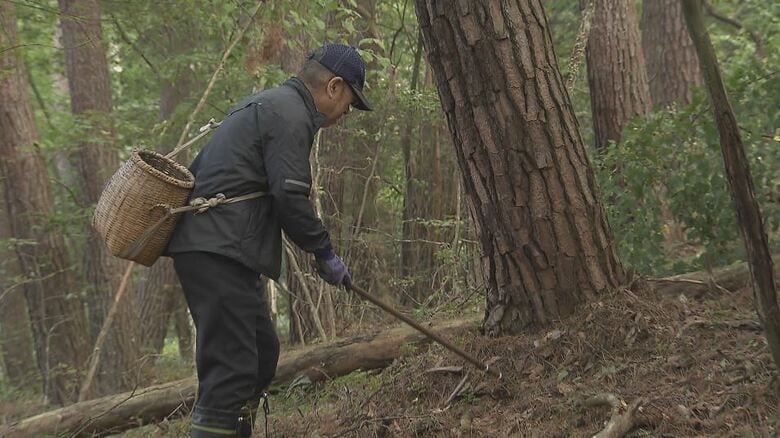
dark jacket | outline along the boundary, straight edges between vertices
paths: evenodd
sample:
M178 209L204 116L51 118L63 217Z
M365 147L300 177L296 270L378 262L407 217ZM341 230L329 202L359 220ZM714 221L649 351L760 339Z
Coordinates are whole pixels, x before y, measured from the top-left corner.
M279 278L281 261L281 229L299 247L310 253L332 249L328 233L315 213L309 198L311 179L309 158L314 136L326 119L316 108L311 94L299 79L292 78L279 87L267 90L250 97L235 107L199 153L190 168L196 179L191 198L202 197L209 198L221 192L228 198L263 190L269 192L266 197L217 206L201 214L187 213L182 215L167 248L168 255L191 251L212 252L232 258L258 272L274 279Z

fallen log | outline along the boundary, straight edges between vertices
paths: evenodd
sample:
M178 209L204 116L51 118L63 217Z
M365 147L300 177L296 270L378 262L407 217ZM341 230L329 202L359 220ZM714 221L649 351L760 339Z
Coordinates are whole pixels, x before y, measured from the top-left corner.
M699 296L713 289L724 290L732 292L751 285L751 276L746 263L741 262L724 267L715 269L710 273L706 271L700 271L662 278L647 279L647 281L653 283L653 287L660 292L677 295L682 294L690 296ZM776 263L774 267L774 278L780 278L780 263ZM776 260L780 259L780 254L772 257Z
M24 438L34 436L103 436L189 413L194 401L197 385L195 377L78 403L31 417L9 425L0 426L0 438ZM303 375L314 381L345 375L358 369L367 370L386 367L395 359L404 356L404 345L423 345L429 342L428 338L408 327L397 327L373 335L361 336L323 345L315 345L292 350L282 354L273 384L283 384ZM438 322L432 329L441 334L447 336L478 324L478 319L471 318Z

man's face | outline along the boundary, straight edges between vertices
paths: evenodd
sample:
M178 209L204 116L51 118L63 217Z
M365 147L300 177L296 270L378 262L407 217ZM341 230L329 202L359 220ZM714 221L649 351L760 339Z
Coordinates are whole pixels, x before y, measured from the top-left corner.
M340 77L333 77L326 85L325 95L326 101L319 110L325 115L327 119L323 127L331 126L336 123L345 115L350 112L350 107L357 102L357 97L347 83Z

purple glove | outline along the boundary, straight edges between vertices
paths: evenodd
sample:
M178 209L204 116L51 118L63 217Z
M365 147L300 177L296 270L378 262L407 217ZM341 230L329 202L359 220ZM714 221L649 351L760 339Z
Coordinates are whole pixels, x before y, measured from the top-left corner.
M318 273L323 280L332 285L337 285L342 284L347 285L351 284L351 277L346 266L340 258L331 250L324 251L315 253L316 264Z

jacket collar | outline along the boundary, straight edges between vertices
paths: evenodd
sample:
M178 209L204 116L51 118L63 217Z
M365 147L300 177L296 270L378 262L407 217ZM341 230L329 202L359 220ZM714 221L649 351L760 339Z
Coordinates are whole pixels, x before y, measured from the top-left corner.
M283 84L296 90L302 98L305 105L310 114L312 120L317 130L325 123L327 119L325 115L317 110L311 93L305 85L302 80L296 77L292 77Z

